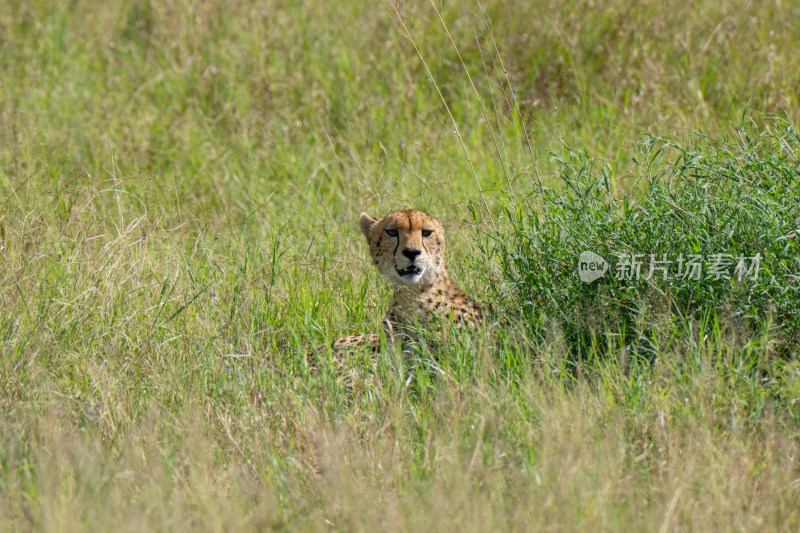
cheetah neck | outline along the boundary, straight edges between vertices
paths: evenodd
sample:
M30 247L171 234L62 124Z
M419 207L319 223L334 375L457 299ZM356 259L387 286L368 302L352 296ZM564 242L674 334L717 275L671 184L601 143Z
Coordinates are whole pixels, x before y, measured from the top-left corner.
M442 268L437 274L433 281L413 288L403 286L395 288L394 294L393 303L402 307L430 307L433 303L448 299L453 295L461 292L457 287L450 277L446 269Z

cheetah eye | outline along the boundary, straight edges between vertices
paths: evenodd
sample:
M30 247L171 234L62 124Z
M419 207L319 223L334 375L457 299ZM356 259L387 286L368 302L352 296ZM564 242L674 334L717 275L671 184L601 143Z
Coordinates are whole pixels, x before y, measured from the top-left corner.
M386 229L385 231L388 236L393 237L397 237L398 233L397 230L393 229Z
M433 230L423 229L422 232L421 231L423 237L429 237L432 233L433 235Z

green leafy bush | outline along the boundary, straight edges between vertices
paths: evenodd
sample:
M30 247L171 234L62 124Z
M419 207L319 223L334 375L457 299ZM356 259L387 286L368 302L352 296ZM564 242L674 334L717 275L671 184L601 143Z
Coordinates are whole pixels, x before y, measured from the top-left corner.
M574 354L579 358L614 337L636 352L645 354L667 334L678 334L682 328L721 314L748 330L755 327L775 328L784 353L797 346L800 334L800 296L797 292L800 268L800 137L795 127L785 119L769 118L760 128L751 119L743 120L730 137L716 139L697 134L689 147L670 139L650 136L639 147L633 174L641 180L633 187L635 198L619 192L611 171L586 154L567 149L560 159L562 187L535 191L526 197L509 195L505 209L505 226L486 233L481 245L485 253L496 259L501 273L490 278L489 285L501 296L507 309L520 314L531 330L541 337L555 320ZM590 283L580 280L578 262L582 252L594 252L609 263L604 276Z

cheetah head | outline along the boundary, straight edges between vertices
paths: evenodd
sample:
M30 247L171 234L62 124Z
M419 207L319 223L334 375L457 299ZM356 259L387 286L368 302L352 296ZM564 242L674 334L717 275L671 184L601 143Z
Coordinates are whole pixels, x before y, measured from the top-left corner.
M445 242L443 225L425 212L417 210L398 210L390 213L378 220L364 212L360 217L360 230L365 236L369 245L371 258L376 269L393 285L415 290L430 285L444 268L444 256Z

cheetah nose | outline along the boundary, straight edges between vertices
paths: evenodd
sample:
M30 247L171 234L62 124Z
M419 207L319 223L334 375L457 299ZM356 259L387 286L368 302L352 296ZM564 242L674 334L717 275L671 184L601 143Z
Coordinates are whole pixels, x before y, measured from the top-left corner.
M413 262L416 258L418 256L421 254L421 250L411 248L407 248L401 253Z

